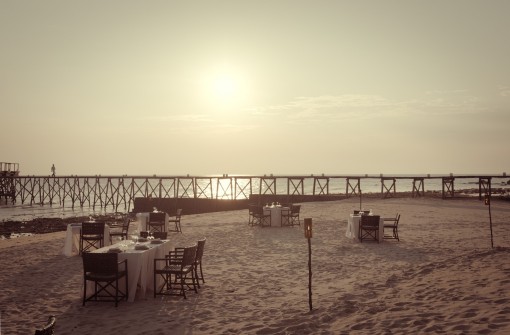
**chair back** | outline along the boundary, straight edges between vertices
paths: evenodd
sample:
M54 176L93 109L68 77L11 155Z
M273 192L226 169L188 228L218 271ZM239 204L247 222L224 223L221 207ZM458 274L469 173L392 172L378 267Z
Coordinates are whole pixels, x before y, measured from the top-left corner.
M257 215L264 215L264 208L261 206L255 206L253 209L253 213Z
M257 206L256 204L249 204L248 209L249 209L249 213L251 216L254 212L255 213Z
M103 221L86 221L88 222L83 222L82 225L81 231L82 235L102 235L104 234L105 222Z
M35 335L53 335L56 321L56 317L54 316L50 316L46 324L43 328L37 329L35 331Z
M191 266L195 263L197 247L197 245L193 245L195 246L192 246L184 248L184 251L182 261L182 267Z
M131 218L130 220L129 216L125 216L124 219L122 227L122 232L126 234L127 236L129 229L130 224L131 222Z
M197 262L200 262L202 258L204 252L206 239L205 237L197 242L196 259Z
M291 212L294 214L299 214L300 212L301 205L292 205L291 208Z
M166 213L164 212L150 212L149 215L149 222L163 222L165 221L165 217Z
M152 231L152 236L157 239L167 239L168 234L169 233L165 232L154 231L153 233Z
M114 274L118 272L118 253L101 253L87 252L82 254L84 273L108 274L109 275Z
M360 221L360 225L364 227L377 227L379 226L380 216L372 215L362 215Z

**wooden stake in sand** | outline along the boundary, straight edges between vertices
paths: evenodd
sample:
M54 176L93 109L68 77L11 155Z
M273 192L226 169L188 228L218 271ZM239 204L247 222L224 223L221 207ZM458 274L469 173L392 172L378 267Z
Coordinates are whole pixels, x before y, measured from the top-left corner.
M304 230L305 238L307 238L308 244L308 253L309 257L308 261L309 279L309 305L310 311L313 309L312 304L312 280L311 259L311 248L312 226L312 219L310 218L305 218L304 221Z
M487 205L489 210L489 218L491 237L491 248L494 248L493 241L493 231L492 227L491 208L491 195L490 190L489 188L489 193L485 195L485 205Z

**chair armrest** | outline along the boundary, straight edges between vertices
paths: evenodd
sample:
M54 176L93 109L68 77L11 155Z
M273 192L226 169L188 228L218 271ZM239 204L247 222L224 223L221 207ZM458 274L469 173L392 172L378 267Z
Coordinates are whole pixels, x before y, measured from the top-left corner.
M155 258L154 261L154 269L157 269L156 264L157 266L157 263L165 262L166 267L167 266L171 264L169 263L172 263L170 257L167 255L165 255L165 258Z

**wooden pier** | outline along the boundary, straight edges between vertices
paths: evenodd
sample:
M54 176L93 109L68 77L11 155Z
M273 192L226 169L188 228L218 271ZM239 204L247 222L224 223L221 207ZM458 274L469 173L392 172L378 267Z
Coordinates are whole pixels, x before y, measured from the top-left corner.
M8 202L9 200L14 203L16 196L15 179L12 178L19 176L19 164L17 163L0 162L0 199L4 198L5 202Z
M129 210L134 207L135 199L171 199L181 202L185 199L199 199L241 201L256 199L257 202L265 202L269 199L279 199L274 201L287 201L291 202L339 199L362 195L361 180L376 179L381 183L380 198L389 198L397 196L397 181L406 180L412 181L412 197L421 197L425 195L425 182L434 179L441 179L442 187L442 198L446 199L455 197L454 181L466 178L478 180L478 196L489 193L492 179L508 179L507 174L486 176L461 175L457 176L391 176L375 175L344 176L340 175L278 176L231 176L227 175L219 176L108 176L20 176L17 167L1 165L7 169L0 177L0 195L13 203L45 205L46 204L73 207L111 208ZM345 194L342 190L345 182Z

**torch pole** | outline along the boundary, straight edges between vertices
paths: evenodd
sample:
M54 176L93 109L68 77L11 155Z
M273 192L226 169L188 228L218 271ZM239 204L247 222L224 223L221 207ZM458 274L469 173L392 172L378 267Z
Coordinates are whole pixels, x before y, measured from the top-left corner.
M309 258L308 262L309 278L309 308L311 312L313 308L312 305L312 278L311 259L311 253L312 255L311 246L311 240L312 239L308 238L308 250Z
M311 239L313 234L312 233L312 218L305 218L304 221L304 233L305 237L308 241L308 261L309 283L308 287L309 295L309 308L311 312L312 310L312 278L311 257Z
M490 199L491 195L489 192L489 206L488 204L489 210L489 216L490 224L491 240L491 248L494 248L493 239L493 229L492 225L491 210L491 203Z

